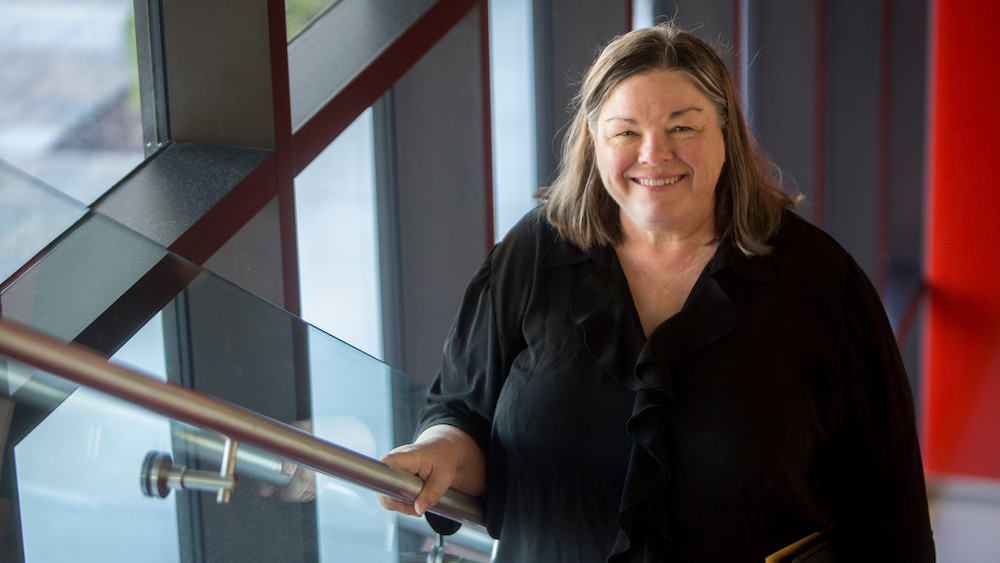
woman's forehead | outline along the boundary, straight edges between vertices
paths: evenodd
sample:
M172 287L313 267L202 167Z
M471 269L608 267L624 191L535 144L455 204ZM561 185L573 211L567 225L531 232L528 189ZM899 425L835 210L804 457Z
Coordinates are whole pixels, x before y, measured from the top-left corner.
M618 118L625 119L633 119L643 115L647 116L654 115L668 119L707 113L709 109L714 109L713 104L687 76L673 71L659 70L635 74L623 80L611 90L599 113L600 119Z

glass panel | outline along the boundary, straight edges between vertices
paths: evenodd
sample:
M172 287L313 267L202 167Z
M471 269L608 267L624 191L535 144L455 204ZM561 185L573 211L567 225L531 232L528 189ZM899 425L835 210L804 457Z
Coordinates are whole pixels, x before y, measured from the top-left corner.
M110 360L115 363L139 371L163 381L167 381L162 314L158 314L123 345Z
M132 8L132 0L80 0L68 2L0 0L0 157L82 202L91 203L143 159L142 129L139 115L138 78Z
M150 450L194 471L218 472L221 438L163 418L0 358L0 415L7 397L17 404L5 449L14 455L2 468L0 496L17 502L0 502L0 510L16 508L26 560L175 561L251 560L312 561L423 561L434 538L422 520L399 517L380 508L371 492L333 477L315 476L314 501L290 502L298 482L288 480L290 465L268 453L241 445L236 465L239 484L228 505L217 505L214 495L190 491L170 492L164 500L142 497L138 476ZM0 293L0 312L5 320L23 323L60 338L80 342L131 368L312 431L319 437L375 458L394 447L397 431L407 440L411 397L393 398L390 390L406 376L302 320L177 257L119 225L79 208L81 218ZM491 541L479 532L466 530L452 543L473 561L487 561ZM0 241L11 234L12 224L0 223ZM38 185L24 182L18 189L37 192Z
M167 562L197 560L235 560L423 562L436 540L433 532L425 522L383 511L370 490L324 474L315 474L273 454L247 445L238 446L235 470L236 485L228 505L216 505L216 489L198 491L196 485L181 490L162 484L171 482L166 473L185 471L186 482L215 479L223 445L223 437L145 411L122 401L82 387L13 449L25 562L70 561L128 562L133 561ZM234 516L242 525L251 511L276 523L291 509L316 510L320 523L297 541L256 546L245 537L212 538L213 529L203 529L195 542L214 543L218 552L191 557L197 550L180 530L198 519L179 514L182 506L198 503L203 520L213 521L212 512L242 511ZM360 418L342 414L318 417L316 423L327 442L341 437L343 444L369 450L370 455L380 454L379 431L388 429L386 424ZM464 529L449 539L447 551L470 562L488 562L493 541L479 531ZM294 478L310 485L315 498L294 499L284 496ZM0 356L0 374L13 363ZM150 492L143 492L143 481L150 483ZM17 371L30 372L30 367L18 365ZM157 460L150 471L148 461Z
M382 357L374 177L372 112L369 108L295 178L295 187L302 315L308 322L377 357Z
M5 163L0 161L0 212L0 225L4 225L5 236L0 237L0 283L6 280L49 243L84 215L85 211L79 204L44 186L36 180Z
M176 502L153 502L143 497L138 486L138 470L148 450L171 451L170 428L168 421L128 404L83 388L76 391L14 448L14 458L17 474L17 493L25 561L119 561L180 562Z
M289 41L304 28L313 19L325 10L337 2L337 0L285 0L286 24L286 33Z
M329 373L332 365L343 374L368 374L368 377L313 377L313 429L316 435L370 457L376 457L390 450L393 443L389 393L389 368L372 371L371 359L360 355L347 355L338 343L314 332L310 334L310 367L313 374ZM371 494L336 479L321 476L317 481L317 511L320 561L361 561L376 560L386 541L386 532L391 529L394 517L371 502Z
M532 4L530 0L490 1L491 100L493 125L495 236L498 240L529 210L535 206L533 195L537 187L537 173L535 139L533 34L532 29Z

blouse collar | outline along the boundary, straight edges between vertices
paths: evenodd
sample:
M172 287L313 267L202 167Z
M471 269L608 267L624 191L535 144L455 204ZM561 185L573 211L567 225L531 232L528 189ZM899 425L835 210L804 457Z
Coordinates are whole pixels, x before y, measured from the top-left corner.
M778 283L772 256L764 256L748 257L733 246L727 239L720 243L716 252L705 269L708 274L714 276L725 267L742 277L774 286ZM554 268L582 263L589 260L610 268L617 267L617 257L611 246L602 246L586 251L563 239L557 238L546 248L542 258L542 265L547 268Z

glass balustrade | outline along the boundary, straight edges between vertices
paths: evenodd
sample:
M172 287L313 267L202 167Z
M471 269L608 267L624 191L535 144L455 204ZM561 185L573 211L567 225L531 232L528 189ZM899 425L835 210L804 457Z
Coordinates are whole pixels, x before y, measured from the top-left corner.
M424 521L383 511L370 490L342 479L310 471L268 451L237 443L231 459L222 436L0 357L0 435L5 444L0 476L0 547L29 561L425 561L437 538ZM6 262L27 261L3 272L9 277L0 287L0 317L64 341L80 344L143 376L178 385L309 432L318 438L375 459L410 438L424 386L362 352L87 209L26 176L12 173L2 176L5 202L13 192L23 196L14 221L0 222L0 241L19 237L18 251ZM467 525L448 541L449 560L488 561L493 542L481 531ZM219 474L226 458L234 462L235 487L221 503L219 490L229 489L229 476ZM22 226L45 221L57 226L26 232Z

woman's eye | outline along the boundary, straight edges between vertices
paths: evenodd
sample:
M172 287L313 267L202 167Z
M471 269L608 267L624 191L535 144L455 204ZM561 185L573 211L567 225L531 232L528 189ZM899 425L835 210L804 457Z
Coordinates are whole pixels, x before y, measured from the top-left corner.
M630 130L626 130L626 131L619 132L617 136L622 137L626 137L635 135L635 132Z
M672 133L673 132L683 133L692 131L694 130L690 127L686 126L676 126L672 129Z

